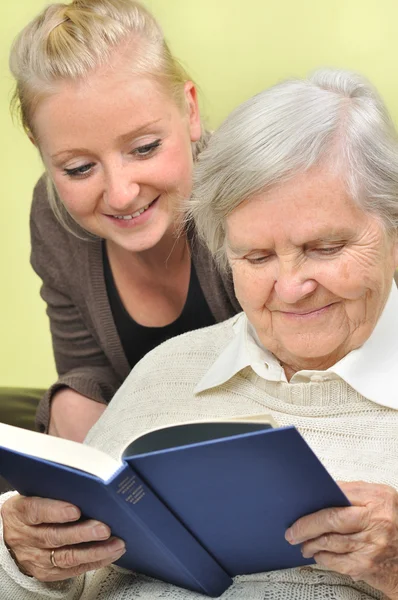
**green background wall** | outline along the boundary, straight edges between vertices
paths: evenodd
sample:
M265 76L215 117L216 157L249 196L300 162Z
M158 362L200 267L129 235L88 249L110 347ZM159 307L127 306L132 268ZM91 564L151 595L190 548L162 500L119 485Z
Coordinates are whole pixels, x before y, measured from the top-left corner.
M146 0L146 4L160 20L173 51L182 61L201 88L203 113L211 127L215 127L238 103L282 78L302 75L321 65L342 67L357 70L368 76L382 93L394 117L398 123L398 75L396 65L398 53L398 4L395 0L275 0ZM19 0L15 2L2 2L0 9L0 125L1 139L0 241L0 386L48 386L55 376L48 325L44 305L39 296L39 280L30 269L28 220L32 186L42 170L34 149L18 126L12 123L8 108L12 82L7 69L8 50L12 40L25 23L48 3L41 0Z

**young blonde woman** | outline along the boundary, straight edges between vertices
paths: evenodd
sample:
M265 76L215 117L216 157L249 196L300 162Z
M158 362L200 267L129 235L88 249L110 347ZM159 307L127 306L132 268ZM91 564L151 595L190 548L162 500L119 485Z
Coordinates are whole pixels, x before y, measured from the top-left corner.
M41 292L47 306L59 379L48 391L39 408L37 421L42 431L81 441L134 365L151 349L174 335L221 321L240 310L228 278L219 274L207 250L196 240L194 231L181 232L181 201L190 195L193 162L207 138L201 126L195 85L171 54L158 24L145 8L133 0L75 0L69 4L52 4L24 28L12 47L10 63L16 82L15 99L25 130L41 154L46 173L35 188L31 214L32 264L43 283Z

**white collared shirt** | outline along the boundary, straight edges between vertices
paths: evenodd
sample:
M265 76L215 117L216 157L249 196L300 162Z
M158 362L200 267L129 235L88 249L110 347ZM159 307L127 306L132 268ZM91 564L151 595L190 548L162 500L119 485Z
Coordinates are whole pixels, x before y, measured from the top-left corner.
M306 382L318 382L341 378L365 398L380 405L398 410L398 291L394 281L392 288L382 313L370 337L361 347L349 353L334 365L325 371L304 370L296 372L290 380L290 384ZM235 337L219 356L195 388L196 393L221 385L243 369L250 366L257 375L268 381L287 382L284 370L274 355L262 346L253 327L244 313L239 313L233 326Z

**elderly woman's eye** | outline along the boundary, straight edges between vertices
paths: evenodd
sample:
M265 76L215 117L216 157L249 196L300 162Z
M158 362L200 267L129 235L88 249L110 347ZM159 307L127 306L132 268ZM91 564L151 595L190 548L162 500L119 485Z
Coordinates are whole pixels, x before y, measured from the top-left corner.
M327 247L319 248L315 248L314 251L321 254L326 255L332 255L337 253L344 247L341 243L340 245Z
M267 261L270 257L270 255L265 255L267 256L250 257L246 257L246 259L250 264L254 264L254 265L258 264L262 264Z

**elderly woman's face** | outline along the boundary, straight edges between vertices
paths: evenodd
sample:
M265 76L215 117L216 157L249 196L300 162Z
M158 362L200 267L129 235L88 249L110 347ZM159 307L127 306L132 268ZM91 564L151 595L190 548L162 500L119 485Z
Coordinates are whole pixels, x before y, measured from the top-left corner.
M396 238L387 235L377 219L362 211L348 195L341 180L326 170L319 170L303 174L282 185L242 203L227 219L227 251L232 268L236 293L241 305L262 343L293 371L305 368L321 369L329 367L351 350L360 346L370 335L380 315L390 291L398 254Z

